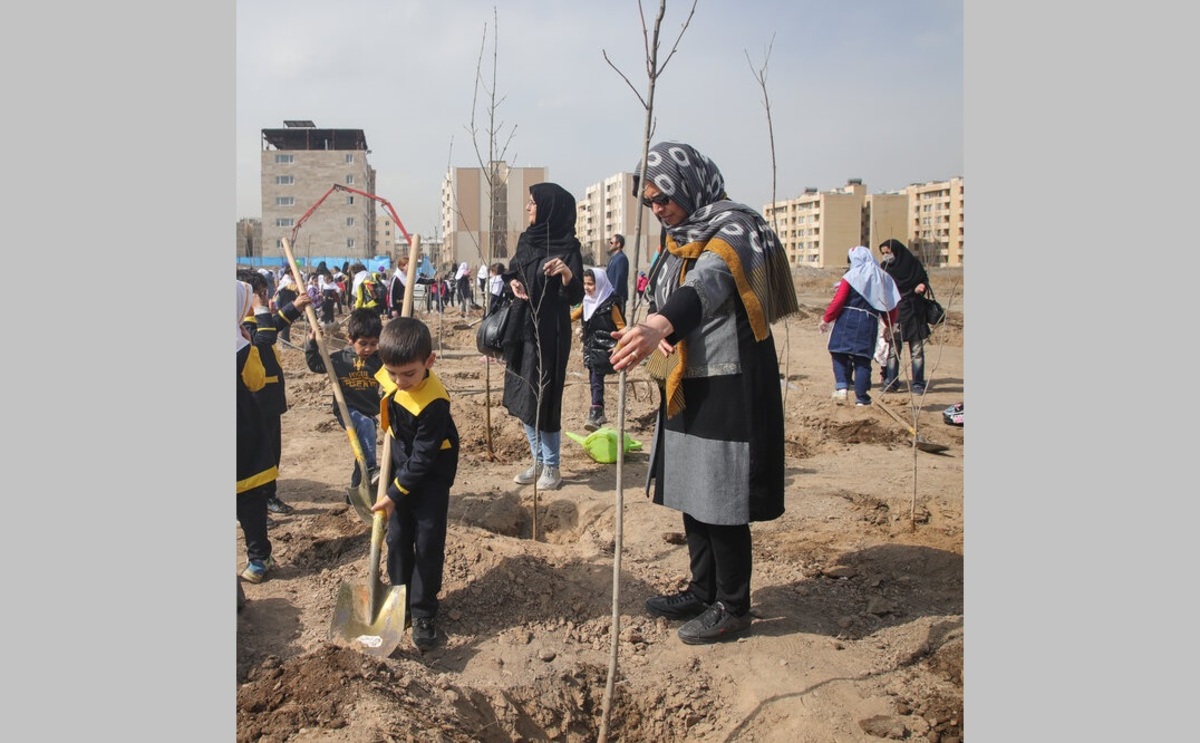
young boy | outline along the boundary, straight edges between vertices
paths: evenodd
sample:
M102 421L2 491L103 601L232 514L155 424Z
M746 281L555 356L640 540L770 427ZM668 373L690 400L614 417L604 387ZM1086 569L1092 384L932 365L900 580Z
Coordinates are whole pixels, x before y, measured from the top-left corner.
M269 286L262 275L251 269L238 270L237 277L251 286L253 291L251 315L242 319L242 324L249 332L252 344L258 349L266 375L265 385L253 394L265 417L267 436L273 452L275 465L278 470L281 460L281 416L288 411L284 372L279 359L276 341L279 330L289 326L301 316L309 300L308 295L298 295L295 300L272 313L269 307ZM291 514L294 509L278 497L276 484L273 480L268 486L267 508L272 514Z
M388 575L392 585L405 585L408 607L412 620L412 642L423 652L436 644L435 620L438 610L438 595L442 586L449 494L455 479L459 457L459 436L451 414L448 392L431 369L435 360L429 328L419 319L404 317L390 319L379 338L379 354L384 370L378 375L386 393L380 406L384 433L393 437L387 494L379 498L371 510L386 512L388 523L386 534Z
M616 344L611 333L626 326L620 307L621 298L615 293L604 272L585 267L582 280L585 292L582 304L572 311L572 320L582 318L582 342L585 367L589 369L591 396L591 407L584 426L587 431L594 431L606 423L604 392L604 376L615 373L608 355Z
M376 478L378 470L376 455L376 418L380 409L380 384L375 375L383 368L377 351L382 325L378 311L373 308L358 308L350 313L347 323L347 331L351 344L344 348L330 353L330 358L353 425L364 454L372 480ZM327 371L316 342L316 332L313 328L305 347L305 360L310 371L323 374ZM350 493L361 484L361 474L356 461L346 495L346 503L350 502ZM336 398L332 398L333 415L339 424L345 428Z
M236 404L237 420L236 443L236 515L244 537L248 564L241 574L242 579L259 584L274 565L268 532L266 499L269 487L273 487L277 473L266 431L265 420L253 393L265 384L266 372L261 362L258 349L250 342L249 333L242 325L242 321L251 310L253 290L248 283L238 280L237 285L237 391Z

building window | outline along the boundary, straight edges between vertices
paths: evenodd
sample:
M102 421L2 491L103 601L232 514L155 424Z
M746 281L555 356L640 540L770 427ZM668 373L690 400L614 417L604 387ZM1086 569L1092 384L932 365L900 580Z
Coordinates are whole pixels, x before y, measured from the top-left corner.
M345 163L350 164L354 163L355 157L353 153L347 153L345 156Z
M346 248L353 249L355 245L355 239L353 238L347 238L346 244Z
M294 226L294 218L276 218L276 227L290 227Z
M346 176L346 184L351 185L354 183L354 174L350 174Z
M288 197L276 197L276 206L294 206L295 198L290 196Z
M347 217L346 220L346 226L351 227L353 227L355 223L355 218L353 217Z
M275 185L293 185L295 181L295 177L292 175L277 175L275 178Z
M354 203L354 197L353 195L349 195L346 199L346 204L349 205L353 205Z
M294 164L294 154L289 154L277 153L274 157L274 162L277 164Z

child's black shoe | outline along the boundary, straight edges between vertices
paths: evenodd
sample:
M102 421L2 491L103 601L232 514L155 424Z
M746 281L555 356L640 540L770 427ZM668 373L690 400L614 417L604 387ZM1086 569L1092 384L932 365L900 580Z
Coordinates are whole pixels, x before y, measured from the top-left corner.
M423 651L433 647L436 643L436 631L434 618L430 617L414 617L412 627L412 639L414 644Z

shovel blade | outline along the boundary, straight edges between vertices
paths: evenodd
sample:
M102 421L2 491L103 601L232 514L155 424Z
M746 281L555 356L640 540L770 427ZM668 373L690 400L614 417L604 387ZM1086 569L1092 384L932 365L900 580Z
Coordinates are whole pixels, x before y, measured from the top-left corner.
M931 453L938 453L943 452L949 449L949 445L940 444L929 441L922 438L918 437L915 444L919 450Z
M375 586L376 606L370 606L370 591L368 585L354 585L343 583L340 588L329 632L329 639L340 645L353 648L371 656L386 658L399 646L405 630L405 613L406 595L404 586L395 586L388 589L381 585Z
M361 519L367 524L371 524L373 519L373 513L371 508L375 501L371 492L369 483L364 482L349 491L349 497L352 506Z

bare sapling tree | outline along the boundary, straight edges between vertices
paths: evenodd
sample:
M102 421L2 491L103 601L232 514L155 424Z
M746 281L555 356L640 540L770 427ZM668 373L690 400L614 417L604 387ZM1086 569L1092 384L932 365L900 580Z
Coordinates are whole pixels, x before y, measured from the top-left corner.
M516 130L515 124L506 134L502 133L503 123L497 120L498 109L504 99L497 92L498 46L498 13L493 7L494 27L492 36L491 83L485 82L484 59L488 38L488 27L484 25L473 90L471 117L467 130L471 138L477 161L487 178L487 198L489 206L486 228L488 239L484 241L485 224L479 223L477 232L472 232L457 202L457 194L451 188L452 209L458 221L463 223L481 261L489 267L500 257L507 257L507 169L501 167ZM490 461L497 461L493 435L492 414L491 373L493 365L488 357L485 361L484 386L485 403L484 407L485 457ZM482 300L484 317L491 311L487 283ZM480 116L481 95L485 98L484 109ZM486 119L486 124L481 125L479 118ZM448 161L447 173L452 172Z
M750 68L761 90L763 107L765 111L769 138L769 148L771 159L771 202L772 207L771 224L772 229L778 240L780 233L778 224L777 195L776 183L777 175L776 154L770 103L766 82L770 56L775 36L773 33L765 50L761 67L755 68L748 53L744 50ZM782 404L785 410L789 385L790 369L790 329L786 317L783 321L783 342L780 348L779 363L783 370L781 381L782 389Z
M910 496L910 530L915 531L917 524L917 507L919 499L918 477L919 469L918 453L923 445L933 444L921 435L921 416L925 394L935 377L941 362L944 344L940 342L936 343L937 356L925 369L925 389L919 394L913 392L910 375L910 365L904 364L902 351L904 343L899 327L892 331L888 353L889 362L897 366L897 380L902 380L908 389L907 408L907 417L903 419L910 433L912 454L912 488ZM930 335L922 342L927 346L934 346L933 341L941 335L959 290L959 283L955 282L943 305L947 313L938 324L930 324ZM882 237L876 224L873 233L877 239ZM917 295L911 300L924 302ZM927 285L926 292L932 292L932 288ZM880 400L880 405L887 405L886 401ZM885 412L889 412L891 408L885 408Z
M618 667L620 624L620 580L623 545L623 482L625 451L625 431L627 376L626 369L618 374L618 432L614 514L615 522L611 625L610 630L610 659L603 701L598 741L604 743L608 740L613 694ZM674 55L695 11L696 4L694 0L670 51L660 65L658 57L661 27L666 11L666 0L661 0L652 25L648 28L644 9L640 0L638 6L644 44L647 90L644 97L621 70L612 61L606 52L602 50L605 61L626 83L641 103L645 111L640 170L634 181L635 195L639 195L645 178L646 164L654 123L654 98L657 81ZM646 210L644 203L638 197L635 212L634 257L631 275L637 276L639 256ZM641 309L641 299L635 299L628 323L636 323Z

